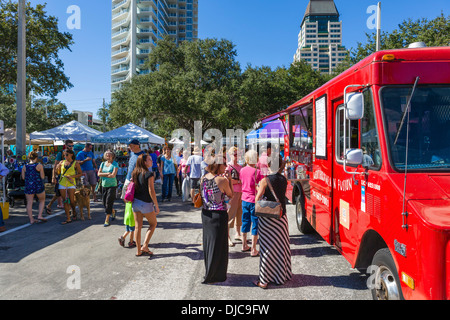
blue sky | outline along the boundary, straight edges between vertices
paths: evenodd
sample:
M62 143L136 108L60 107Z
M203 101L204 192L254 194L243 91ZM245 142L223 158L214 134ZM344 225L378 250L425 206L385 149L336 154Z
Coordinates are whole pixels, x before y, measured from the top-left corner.
M236 46L239 61L243 71L249 63L253 66L269 66L274 69L279 66L290 66L296 50L300 25L309 0L199 0L199 38L224 38L232 41ZM70 111L77 110L94 112L94 117L103 100L110 101L111 0L31 0L32 4L47 3L46 9L48 13L59 18L60 30L72 33L75 43L72 47L72 51L63 51L59 54L65 65L65 72L75 87L59 95L58 99L65 103ZM435 18L443 11L445 15L450 15L450 0L428 0L425 5L423 0L383 0L382 5L382 27L384 31L393 31L404 19ZM371 14L367 13L368 7L377 4L377 0L334 0L341 15L340 19L343 23L343 45L349 49L356 47L358 41L365 42L365 32L373 32L366 26ZM67 22L73 12L66 13L70 5L77 5L80 9L81 24L80 29L68 29Z

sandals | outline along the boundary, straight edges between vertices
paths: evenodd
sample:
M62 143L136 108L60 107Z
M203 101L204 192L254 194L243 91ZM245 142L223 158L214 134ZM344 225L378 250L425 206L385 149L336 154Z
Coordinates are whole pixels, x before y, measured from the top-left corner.
M119 244L123 247L125 246L125 238L122 237L122 235L119 239L118 237Z
M72 220L67 220L61 223L61 225L63 225L68 224L72 222Z
M51 215L52 214L52 210L48 207L46 207L46 211L47 215Z
M263 289L267 289L268 285L267 283L265 284L264 284L259 281L254 281L253 283L254 285Z
M259 255L259 251L255 251L257 252L254 254L252 252L251 257L258 257Z
M135 241L131 241L128 243L128 247L131 248L136 247L137 246Z
M153 256L153 253L150 251L141 251L141 252L140 254L136 254L136 257L145 256Z

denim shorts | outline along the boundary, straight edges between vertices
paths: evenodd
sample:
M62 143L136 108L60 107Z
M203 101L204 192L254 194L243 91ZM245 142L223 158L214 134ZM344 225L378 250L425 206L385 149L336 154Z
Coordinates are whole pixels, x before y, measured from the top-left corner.
M241 232L243 233L247 233L251 231L251 235L255 237L258 233L258 218L255 214L255 203L245 202L247 201L242 201L242 221Z
M145 202L138 199L134 199L132 206L133 212L140 212L144 214L153 212L155 211L154 208L153 203Z

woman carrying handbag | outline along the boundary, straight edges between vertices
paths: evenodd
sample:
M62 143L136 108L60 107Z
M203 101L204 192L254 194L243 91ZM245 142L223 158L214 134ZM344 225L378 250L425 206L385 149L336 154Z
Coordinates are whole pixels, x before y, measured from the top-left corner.
M279 167L278 171L272 171L272 159L269 157L269 174L265 179L261 180L259 189L256 197L256 201L263 199L273 202L279 202L281 205L281 216L272 218L264 216L259 216L258 227L260 250L260 255L259 278L254 284L264 289L267 288L268 283L274 283L280 286L292 278L291 257L288 220L286 213L286 208L285 195L287 187L287 180L282 174L286 163L279 156Z

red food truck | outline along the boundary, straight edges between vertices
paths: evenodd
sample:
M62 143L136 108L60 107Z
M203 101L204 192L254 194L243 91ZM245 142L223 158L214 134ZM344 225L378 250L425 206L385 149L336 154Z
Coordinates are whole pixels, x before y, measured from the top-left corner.
M286 109L263 119L262 124L279 118L284 122L286 130L284 151L287 162L286 175L290 182L286 196L296 207L296 217L299 230L305 233L314 229L349 261L353 268L369 268L371 274L368 281L374 299L450 299L450 47L434 47L380 51L373 54Z

